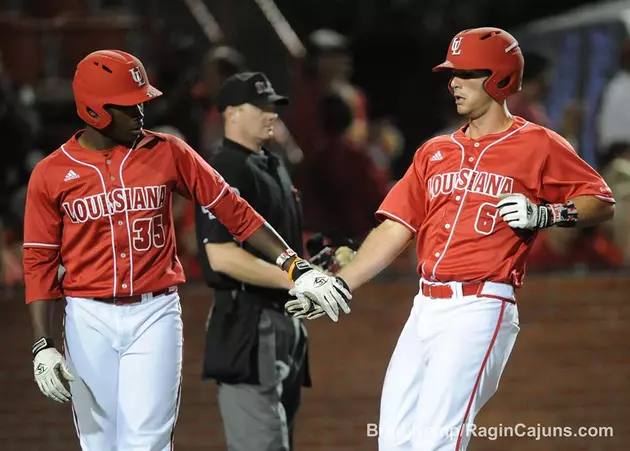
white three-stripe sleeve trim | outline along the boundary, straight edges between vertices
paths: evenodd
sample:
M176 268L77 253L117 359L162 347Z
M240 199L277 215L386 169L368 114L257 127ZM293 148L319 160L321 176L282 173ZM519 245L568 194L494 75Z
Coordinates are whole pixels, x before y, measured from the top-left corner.
M615 199L613 197L601 195L595 195L595 197L601 200L611 203L616 203Z
M203 207L208 210L214 207L222 197L226 190L228 189L229 185L226 183L225 183L220 193L219 194L211 203L206 206Z
M25 242L24 244L23 242L23 247L35 247L54 248L60 248L60 245L56 244L41 243L29 242Z

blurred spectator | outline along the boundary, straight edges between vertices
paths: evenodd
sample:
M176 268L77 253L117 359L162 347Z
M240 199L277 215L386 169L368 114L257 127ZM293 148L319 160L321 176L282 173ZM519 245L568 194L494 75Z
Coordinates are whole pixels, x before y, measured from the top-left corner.
M604 166L610 159L608 156L610 147L616 143L630 142L630 39L628 39L622 47L619 62L619 67L617 71L604 89L601 100L599 113L597 118L598 138L598 151L601 156L601 162Z
M376 168L382 175L382 177L390 181L394 178L391 172L393 161L399 157L404 150L405 140L403 135L390 118L384 117L370 122L367 145L367 154L374 164Z
M305 154L305 158L296 169L295 184L302 193L303 198L305 230L309 232L320 232L333 236L342 235L360 242L376 224L374 215L388 190L388 180L366 153L365 149L358 149L355 143L350 140L347 133L353 122L353 110L337 92L330 92L317 105L317 124L322 133L321 138L312 152Z
M538 238L532 248L528 266L532 272L567 271L586 271L609 270L623 268L628 258L623 256L625 245L628 249L627 229L630 224L624 205L628 203L628 197L624 194L624 183L630 182L630 172L624 176L623 169L625 167L623 159L629 156L630 152L626 153L630 147L621 144L617 151L620 160L615 168L610 168L602 172L602 176L612 189L617 205L614 218L610 221L591 228L553 228L541 230ZM576 141L583 113L582 105L577 101L566 106L559 132L571 142ZM626 184L625 190L629 190ZM615 185L611 184L612 179Z
M561 118L558 133L566 139L577 153L580 154L580 145L579 140L582 122L586 111L584 106L581 101L576 100L565 105Z
M34 148L37 142L39 127L39 118L33 106L35 101L34 92L29 86L20 86L13 81L6 70L2 54L0 51L0 134L3 138L4 151L0 179L0 286L11 287L22 283L21 248L21 232L22 228L24 195L32 167L31 160L43 157Z
M204 118L200 137L201 141L198 150L207 160L221 139L223 134L222 119L215 106L215 99L221 87L225 80L236 73L243 72L247 69L244 57L234 48L221 45L210 50L203 59L200 78L194 90L195 97L201 101L204 108Z
M161 57L157 66L157 79L156 84L164 94L151 102L151 106L145 110L145 123L150 127L165 125L173 126L182 132L187 138L188 142L193 148L197 148L204 118L204 108L199 99L195 98L193 90L199 76L198 61L190 38L174 35Z
M352 121L345 133L349 141L359 148L364 148L368 138L368 124L367 101L362 91L350 82L353 68L348 39L335 31L327 29L318 29L311 34L307 43L308 54L305 60L300 62L293 95L294 100L291 115L291 128L294 132L297 143L305 153L312 151L317 145L321 135L317 125L317 106L321 98L331 91L336 91L350 106L353 112Z
M610 155L611 161L602 171L602 175L614 193L615 199L617 203L615 215L613 219L605 224L606 230L611 237L614 243L619 249L626 265L630 264L630 142L628 143L621 143L610 145Z
M605 232L603 227L595 227L593 228L552 228L541 230L537 239L532 247L527 267L530 272L558 272L593 271L617 269L623 267L623 257L619 249Z
M20 227L21 223L15 219L10 210L10 202L13 194L28 182L30 171L27 162L29 152L35 147L39 125L36 113L32 107L33 99L31 90L26 87L16 86L5 69L1 52L0 54L0 134L3 138L3 147L4 145L2 172L0 179L0 210L4 219L5 225Z
M508 99L508 109L513 115L522 117L527 120L542 126L549 127L549 122L546 109L543 102L546 97L551 81L552 71L552 67L549 59L540 54L532 52L524 52L524 60L525 60L522 85L521 91Z

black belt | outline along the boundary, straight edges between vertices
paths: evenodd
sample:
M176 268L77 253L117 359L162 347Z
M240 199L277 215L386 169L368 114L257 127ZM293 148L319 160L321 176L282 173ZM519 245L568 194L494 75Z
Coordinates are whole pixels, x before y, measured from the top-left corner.
M247 301L255 303L264 308L272 309L283 312L285 303L289 300L290 297L287 291L286 295L278 293L261 292L257 290L250 290L247 286L245 290L240 290L236 289L232 290L216 290L215 292L217 296L228 296L232 298L236 296Z

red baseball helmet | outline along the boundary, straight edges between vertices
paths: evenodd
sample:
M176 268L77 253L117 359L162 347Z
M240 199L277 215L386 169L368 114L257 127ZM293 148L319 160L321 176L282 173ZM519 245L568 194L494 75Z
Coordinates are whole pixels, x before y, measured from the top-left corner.
M73 92L78 114L86 123L97 129L102 129L111 123L112 117L105 109L105 105L132 106L137 105L162 95L161 91L150 85L145 68L138 58L125 52L117 50L100 50L89 54L77 65L73 81Z
M464 30L457 34L452 40L445 61L432 69L436 72L446 70L488 70L492 73L484 83L484 88L489 95L498 102L521 90L524 62L522 53L518 43L512 35L502 29L489 27Z

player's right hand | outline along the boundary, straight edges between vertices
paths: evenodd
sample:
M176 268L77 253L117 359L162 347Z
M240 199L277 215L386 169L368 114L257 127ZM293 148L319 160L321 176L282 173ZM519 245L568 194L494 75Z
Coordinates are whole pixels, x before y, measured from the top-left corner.
M303 302L308 301L312 302L323 309L328 316L336 323L339 319L339 309L349 315L350 311L349 302L352 298L349 288L343 279L334 276L330 276L312 268L312 266L306 260L300 260L294 263L295 267L291 272L291 276L294 281L294 286L289 292L290 295L294 296Z
M69 401L71 396L62 382L69 381L73 381L74 377L69 371L66 361L60 353L54 348L40 350L35 356L33 362L35 379L41 392L46 396L51 399L61 403Z

